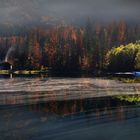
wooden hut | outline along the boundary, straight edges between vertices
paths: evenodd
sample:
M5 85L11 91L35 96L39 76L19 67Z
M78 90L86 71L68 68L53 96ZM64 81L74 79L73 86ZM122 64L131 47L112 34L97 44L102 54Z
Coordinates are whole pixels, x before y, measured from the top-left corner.
M12 65L8 62L1 62L0 65L0 70L12 70Z

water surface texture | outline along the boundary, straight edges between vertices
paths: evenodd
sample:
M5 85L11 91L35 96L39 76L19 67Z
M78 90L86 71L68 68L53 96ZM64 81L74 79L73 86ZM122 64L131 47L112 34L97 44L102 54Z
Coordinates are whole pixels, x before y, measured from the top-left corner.
M118 96L122 95L126 95L129 97L139 97L140 89L140 84L127 84L117 81L112 80L105 78L14 78L12 79L0 79L0 140L69 140L73 139L78 140L78 139L83 140L87 139L90 140L125 140L123 139L132 140L139 140L140 136L139 129L140 131L140 109L139 102L132 101L126 100L121 100Z

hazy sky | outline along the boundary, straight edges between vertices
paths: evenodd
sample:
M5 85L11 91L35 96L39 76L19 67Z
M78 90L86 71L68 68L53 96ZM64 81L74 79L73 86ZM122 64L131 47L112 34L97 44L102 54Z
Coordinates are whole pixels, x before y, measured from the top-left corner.
M82 22L82 20L86 20L87 17L89 17L96 20L104 21L109 21L121 19L126 19L130 21L139 22L140 20L140 0L0 0L0 22L3 23L15 23L13 24L19 23L17 24L26 23L42 23L62 21L62 20L72 22Z

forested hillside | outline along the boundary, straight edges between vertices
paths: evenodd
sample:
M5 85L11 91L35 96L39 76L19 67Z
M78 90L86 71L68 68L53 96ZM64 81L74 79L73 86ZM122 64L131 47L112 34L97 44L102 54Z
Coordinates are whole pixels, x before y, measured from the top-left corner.
M138 40L140 40L140 26L136 25L128 25L123 20L118 23L114 22L106 25L96 24L92 24L89 20L85 27L79 27L70 25L66 25L52 26L48 28L44 27L39 27L26 31L21 32L17 34L13 33L13 36L11 33L8 35L1 35L0 40L0 57L1 61L7 61L13 64L14 69L41 69L44 67L51 67L55 72L56 70L63 71L72 71L87 70L98 71L105 70L108 62L107 54L113 47L117 47L121 45L125 45L129 43L134 43Z

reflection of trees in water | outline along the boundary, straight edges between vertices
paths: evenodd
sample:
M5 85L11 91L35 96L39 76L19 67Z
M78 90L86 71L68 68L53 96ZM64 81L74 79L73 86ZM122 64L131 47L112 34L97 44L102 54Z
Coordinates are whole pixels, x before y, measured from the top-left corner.
M125 101L131 103L140 104L140 95L138 94L134 95L119 95L115 97L121 101Z
M96 98L79 100L59 101L50 101L45 103L41 103L32 105L29 106L30 110L34 111L35 112L43 112L49 114L55 114L59 116L63 116L74 115L82 114L87 116L93 114L97 118L101 118L105 115L107 115L111 118L115 117L117 120L124 120L126 116L127 118L127 113L129 112L129 108L125 108L125 106L130 105L132 105L127 102L123 102L117 99L110 97L104 97L100 98ZM114 115L115 113L115 116Z

